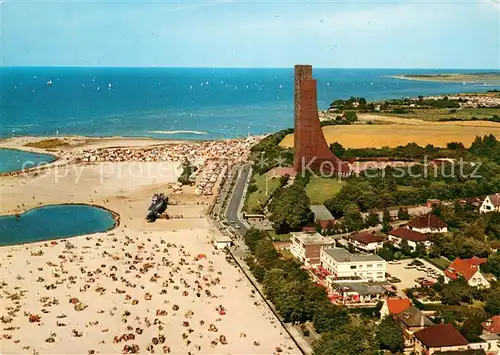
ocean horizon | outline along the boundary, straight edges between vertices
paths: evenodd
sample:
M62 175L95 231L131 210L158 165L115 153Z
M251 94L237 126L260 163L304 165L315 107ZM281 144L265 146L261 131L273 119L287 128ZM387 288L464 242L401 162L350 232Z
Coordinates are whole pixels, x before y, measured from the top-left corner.
M293 126L293 68L131 67L0 67L0 137L69 135L143 137L191 140L223 139L268 133ZM468 83L452 83L404 80L390 77L407 74L500 72L495 69L347 69L313 68L313 74L318 83L318 107L325 110L333 100L357 96L372 100L484 91L500 88L500 84Z

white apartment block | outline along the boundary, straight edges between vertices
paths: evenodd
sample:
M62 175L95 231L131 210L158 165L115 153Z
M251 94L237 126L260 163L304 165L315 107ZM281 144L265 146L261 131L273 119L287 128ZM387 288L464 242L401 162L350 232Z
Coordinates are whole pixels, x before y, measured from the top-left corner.
M332 274L336 278L344 278L355 277L357 276L369 281L381 282L386 280L386 275L387 265L386 261L377 255L369 254L352 254L342 248L321 249L320 262L321 266Z

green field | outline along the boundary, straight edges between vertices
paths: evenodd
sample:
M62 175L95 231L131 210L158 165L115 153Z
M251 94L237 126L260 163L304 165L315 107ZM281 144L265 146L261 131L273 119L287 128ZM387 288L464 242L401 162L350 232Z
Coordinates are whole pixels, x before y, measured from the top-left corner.
M267 194L266 193L266 174L260 175L255 173L254 177L255 181L255 185L258 187L257 191L250 193L245 200L244 210L250 213L259 211L261 204L264 206L266 205L273 192L279 187L280 183L279 178L272 179L268 179Z
M311 204L322 204L328 199L334 196L341 190L342 184L337 178L324 178L320 177L312 176L305 190L307 194L311 201Z
M427 260L433 264L438 267L442 270L444 270L452 263L446 259L442 258L429 258L425 260Z
M372 115L396 117L436 121L443 119L455 118L460 119L468 120L474 117L482 119L491 117L494 115L500 115L500 109L496 108L463 108L452 111L452 109L424 108L415 107L411 108L404 108L413 112L405 114L388 112L374 113L369 112Z

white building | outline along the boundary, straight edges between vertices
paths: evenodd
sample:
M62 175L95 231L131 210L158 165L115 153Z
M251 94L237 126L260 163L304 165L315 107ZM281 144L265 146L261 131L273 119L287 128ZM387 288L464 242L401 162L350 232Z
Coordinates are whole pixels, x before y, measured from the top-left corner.
M334 278L341 278L360 277L366 280L380 282L386 280L386 273L387 265L386 261L377 255L367 254L352 254L342 248L321 249L320 263L322 267L332 274Z
M430 213L428 213L411 220L408 224L408 229L418 232L423 233L444 233L448 232L448 227L447 223L443 221L438 217Z
M220 250L231 247L232 243L232 239L228 236L221 233L215 233L213 236L213 243L216 248Z
M484 213L496 211L496 212L500 212L500 193L498 193L491 195L487 196L480 207L480 213Z
M311 266L319 264L320 260L320 253L322 248L331 246L336 241L330 237L325 237L316 232L291 232L291 239L290 251L292 255L306 266Z
M388 239L392 242L395 247L401 248L401 244L403 240L407 241L408 245L412 251L415 251L418 243L422 243L427 249L433 244L429 240L428 236L420 232L402 227L400 227L393 230L388 233Z
M361 232L356 234L349 237L350 242L358 249L362 251L371 253L375 252L383 247L383 242L385 238L379 235L375 235L370 232Z
M490 283L484 276L480 271L480 265L487 262L487 258L480 258L474 257L469 259L464 259L456 258L448 267L444 272L445 276L445 282L449 282L451 280L455 280L460 277L466 280L469 285L475 287L490 288Z

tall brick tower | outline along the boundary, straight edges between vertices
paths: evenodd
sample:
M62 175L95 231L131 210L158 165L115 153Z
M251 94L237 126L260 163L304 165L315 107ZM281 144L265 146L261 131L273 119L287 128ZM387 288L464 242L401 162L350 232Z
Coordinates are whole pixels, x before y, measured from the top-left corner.
M322 131L319 119L317 104L317 85L316 80L312 78L312 65L295 65L294 124L294 169L298 172L302 171L304 167L310 166L312 170L321 170L326 173L332 173L345 175L349 174L350 168L348 163L344 162L335 156L330 150Z

